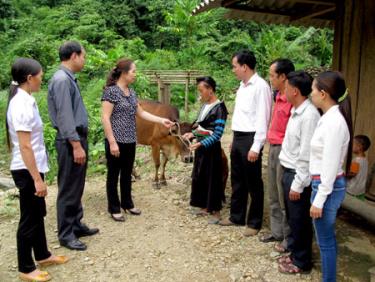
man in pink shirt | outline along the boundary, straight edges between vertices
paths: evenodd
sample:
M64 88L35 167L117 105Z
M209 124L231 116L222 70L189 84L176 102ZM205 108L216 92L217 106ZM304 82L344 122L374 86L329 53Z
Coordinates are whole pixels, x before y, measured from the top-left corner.
M295 69L293 63L288 59L277 59L271 63L269 70L269 79L273 89L276 91L276 95L272 117L267 135L267 139L270 145L268 160L268 185L270 209L270 223L271 233L262 235L259 239L264 243L278 241L282 241L282 243L276 246L282 251L287 250L287 238L290 232L290 230L286 218L282 186L281 182L282 176L282 168L278 157L281 150L281 145L283 141L287 124L289 119L292 106L286 99L285 88L286 76Z

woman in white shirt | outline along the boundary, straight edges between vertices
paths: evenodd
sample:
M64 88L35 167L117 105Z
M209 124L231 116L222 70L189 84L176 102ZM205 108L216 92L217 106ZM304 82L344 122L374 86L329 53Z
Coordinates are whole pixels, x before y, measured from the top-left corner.
M47 186L44 180L44 173L48 172L47 156L43 138L43 124L39 114L35 99L30 94L39 91L43 73L41 65L36 60L25 58L18 58L12 66L11 72L13 80L10 88L6 120L8 147L12 149L12 158L10 168L12 176L16 185L19 189L20 209L20 219L17 234L17 244L18 266L21 279L25 281L49 281L51 277L48 272L37 269L32 256L33 250L35 259L40 266L65 263L69 259L64 256L56 256L51 254L48 249L45 232L44 219L46 212L45 196L47 195Z
M313 104L323 112L311 141L310 166L310 172L312 176L312 190L310 215L313 219L316 237L320 250L322 265L322 279L324 282L331 281L336 281L336 269L337 251L335 231L335 224L337 212L345 196L346 182L345 173L349 172L351 160L352 140L353 133L350 101L344 79L339 72L328 71L320 74L316 77L313 83L311 96ZM347 155L345 171L343 167Z

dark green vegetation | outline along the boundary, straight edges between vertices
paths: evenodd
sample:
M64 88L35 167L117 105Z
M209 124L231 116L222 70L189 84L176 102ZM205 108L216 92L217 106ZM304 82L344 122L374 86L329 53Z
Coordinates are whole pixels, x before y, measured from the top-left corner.
M130 57L136 61L139 72L138 79L134 87L140 97L156 99L157 88L150 84L142 73L142 69L197 69L214 77L219 85L218 94L226 100L233 100L233 91L238 83L231 72L230 57L238 49L249 48L255 52L259 61L257 70L266 77L269 62L279 57L290 57L300 69L309 66L326 66L331 64L333 34L331 30L321 30L309 28L270 26L249 22L226 20L222 17L223 11L219 9L192 17L190 13L199 1L195 0L71 0L0 0L0 89L6 90L10 83L10 67L15 58L21 56L32 57L40 61L44 67L45 77L44 91L36 95L45 125L45 140L48 148L52 170L48 177L52 181L56 171L54 145L54 132L49 123L46 105L46 83L59 65L57 47L65 40L74 39L80 41L87 50L87 62L84 71L79 74L79 81L90 116L90 161L96 164L90 166L92 171L103 171L104 165L99 163L103 155L103 135L100 119L100 96L106 75L120 57ZM4 140L4 122L7 92L3 90L0 94L0 108L1 124L0 139ZM174 86L172 90L172 103L182 108L184 87ZM191 102L195 102L195 89L191 88ZM5 142L0 142L1 152L5 152Z

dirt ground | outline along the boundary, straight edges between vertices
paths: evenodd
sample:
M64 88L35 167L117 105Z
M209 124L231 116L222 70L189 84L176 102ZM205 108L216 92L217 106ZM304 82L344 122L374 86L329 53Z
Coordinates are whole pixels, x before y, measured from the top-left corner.
M84 221L90 226L101 228L97 236L81 238L88 246L88 250L83 252L71 251L59 246L56 234L56 217L55 202L57 189L55 185L50 187L47 202L48 214L45 221L49 248L56 254L63 254L69 256L70 260L66 265L48 267L54 281L171 281L273 281L319 281L320 273L319 255L314 242L314 268L311 274L292 276L280 274L277 269L276 257L273 251L273 243L266 244L260 243L257 237L247 238L242 236L243 227L223 227L207 224L207 218L194 216L190 213L189 200L189 177L192 165L180 163L178 159L168 166L168 186L158 190L152 189L150 180L152 173L148 155L146 151L142 157L147 160L140 169L142 179L134 183L133 188L134 202L143 212L141 216L127 216L126 222L120 223L112 220L106 211L105 176L88 177L83 200L85 214ZM368 268L375 266L375 232L351 215L343 212L338 221L337 230L339 245L339 281L369 281ZM18 221L18 213L12 216L0 218L0 281L17 281L16 241L15 237ZM265 216L264 227L261 232L269 231L267 196L265 192ZM228 205L223 211L223 216L228 215ZM225 138L226 150L229 136ZM226 194L231 195L229 186ZM0 198L0 206L5 200Z

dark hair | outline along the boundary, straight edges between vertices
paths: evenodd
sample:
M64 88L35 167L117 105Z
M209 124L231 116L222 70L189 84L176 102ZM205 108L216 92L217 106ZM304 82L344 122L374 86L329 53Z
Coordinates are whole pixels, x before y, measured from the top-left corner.
M311 92L311 88L313 79L312 78L307 72L300 70L299 71L295 71L291 72L287 75L288 83L293 86L297 88L301 93L301 95L307 97Z
M60 46L59 51L59 55L60 61L66 61L70 59L73 53L80 55L82 51L82 47L81 44L75 41L67 41Z
M134 64L134 61L130 59L120 59L117 63L115 67L111 70L107 78L106 84L104 88L111 86L116 84L122 73L128 73L131 68L132 64Z
M11 75L13 80L10 86L6 111L6 116L8 110L9 104L12 99L16 94L19 86L26 82L29 75L34 76L40 73L42 67L39 62L33 59L29 58L18 58L13 64L11 68ZM9 126L8 128L7 115L6 118L6 134L8 149L10 149Z
M340 103L339 101L340 97L341 97L346 93L347 89L344 78L340 72L334 71L326 71L321 73L315 78L316 84L317 89L320 91L324 90L339 106L340 111L342 114L347 124L349 131L350 135L350 139L348 149L346 163L346 173L349 173L352 156L353 134L353 127L351 109L351 104L350 97L346 96Z
M232 60L235 56L237 58L237 62L241 65L242 65L246 64L250 69L254 70L257 62L254 53L251 51L245 50L241 50L233 55L232 58Z
M197 85L202 82L204 83L206 88L211 88L213 91L214 93L216 90L216 84L215 80L211 77L210 76L206 76L204 77L200 77L196 78Z
M369 148L371 146L371 142L368 136L364 135L357 135L353 138L361 145L363 152L366 152Z
M275 64L275 72L279 75L283 74L288 75L290 72L295 71L295 68L293 63L288 59L279 58L271 62L271 65Z

